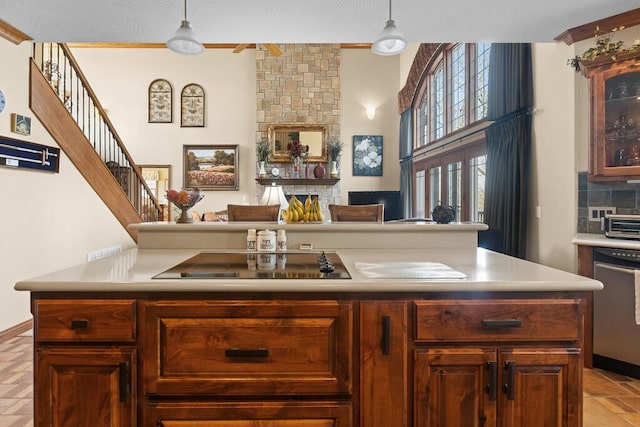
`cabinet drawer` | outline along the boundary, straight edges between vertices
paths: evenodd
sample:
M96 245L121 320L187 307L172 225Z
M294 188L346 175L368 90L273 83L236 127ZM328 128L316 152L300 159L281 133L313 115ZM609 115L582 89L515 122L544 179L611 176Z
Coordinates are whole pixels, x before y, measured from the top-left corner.
M144 406L144 427L189 427L193 426L210 427L325 427L352 426L352 408L350 402L330 401L269 401L213 402L167 402L151 403Z
M36 342L131 342L135 340L136 334L136 302L132 300L38 300L34 302L34 311L35 325L34 329Z
M568 299L564 300L439 300L416 302L416 341L539 341L582 341L583 321L582 307L579 300Z
M266 302L201 301L188 302L176 303L150 302L143 305L144 331L144 373L146 388L151 394L193 394L255 395L267 393L273 395L330 394L351 392L352 338L352 304L328 301Z

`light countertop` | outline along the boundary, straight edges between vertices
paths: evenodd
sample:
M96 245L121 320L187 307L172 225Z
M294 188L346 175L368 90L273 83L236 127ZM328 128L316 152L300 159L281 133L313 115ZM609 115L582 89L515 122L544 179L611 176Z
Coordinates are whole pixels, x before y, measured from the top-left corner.
M595 234L579 233L573 238L572 243L585 246L593 246L626 249L633 249L640 250L640 240L630 239L609 238L602 234Z
M152 279L153 276L199 253L203 249L133 249L116 255L19 282L15 286L16 290L40 292L274 292L508 292L549 291L590 291L602 289L602 284L595 280L480 248L456 249L340 249L336 250L353 279L323 279L315 280L285 279L281 280L235 279L190 279L186 280ZM414 262L425 261L442 263L466 275L466 279L370 279L363 276L354 265L358 262L378 263L383 262Z

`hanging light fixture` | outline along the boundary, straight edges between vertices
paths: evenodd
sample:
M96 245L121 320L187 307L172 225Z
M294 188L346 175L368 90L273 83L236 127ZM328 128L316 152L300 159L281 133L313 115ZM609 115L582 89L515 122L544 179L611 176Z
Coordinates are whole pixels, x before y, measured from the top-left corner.
M389 18L386 23L384 28L376 40L372 45L371 49L375 54L387 56L401 53L407 47L407 42L395 25L395 23L391 18L391 0L389 0Z
M187 0L184 0L184 19L181 24L174 34L167 42L167 47L177 53L187 55L196 55L202 53L204 49L203 45L197 40L189 22L187 19Z

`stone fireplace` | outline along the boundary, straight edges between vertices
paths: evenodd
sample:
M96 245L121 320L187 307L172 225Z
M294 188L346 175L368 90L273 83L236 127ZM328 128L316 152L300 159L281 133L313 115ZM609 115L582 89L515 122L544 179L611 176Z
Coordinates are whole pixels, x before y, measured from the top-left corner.
M256 53L256 68L257 130L256 141L267 139L268 126L279 124L314 124L327 126L328 140L340 139L340 44L287 44L279 46L284 55L277 57L259 47ZM329 203L340 203L340 183L323 184L311 178L295 180L278 180L277 184L282 186L286 195L314 194L318 196L321 207L326 210ZM264 186L256 182L256 195L257 201L263 195ZM275 164L282 170L288 170L290 164Z

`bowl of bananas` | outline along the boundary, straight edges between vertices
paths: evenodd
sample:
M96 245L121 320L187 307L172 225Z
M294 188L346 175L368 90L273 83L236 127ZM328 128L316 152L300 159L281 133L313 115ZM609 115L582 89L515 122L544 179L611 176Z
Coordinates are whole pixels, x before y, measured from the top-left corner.
M313 198L309 194L303 204L294 194L290 199L288 208L281 211L282 219L287 223L322 223L324 220L324 216L318 200L317 198Z

